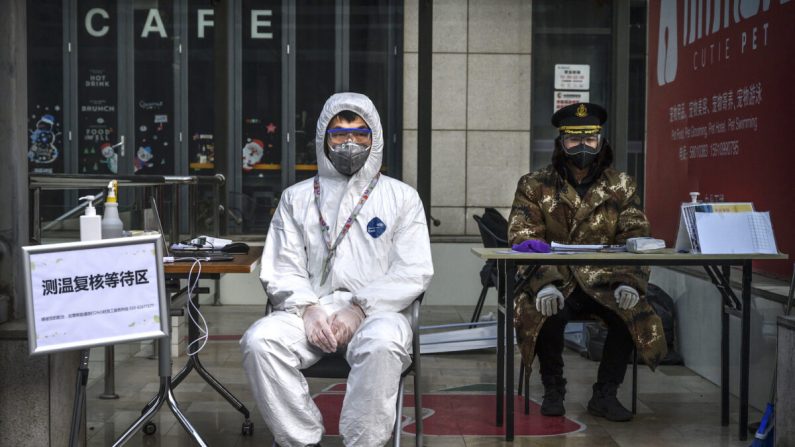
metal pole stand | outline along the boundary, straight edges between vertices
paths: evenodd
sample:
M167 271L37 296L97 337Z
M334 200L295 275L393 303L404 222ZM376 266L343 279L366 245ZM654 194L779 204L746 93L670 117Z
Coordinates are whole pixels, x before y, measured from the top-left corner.
M98 396L101 399L117 399L120 397L115 392L115 347L112 345L105 347L105 354L104 369L105 373L104 378L104 392Z
M90 350L85 349L80 351L81 358L76 381L75 394L75 398L72 417L69 447L77 447L80 432L82 416L83 405L85 401L85 396L86 388L89 372L88 366Z
M158 348L158 368L160 380L160 385L158 393L152 401L148 404L143 413L124 433L113 445L115 447L120 446L127 442L145 423L154 427L150 420L163 404L167 401L170 409L182 426L199 446L207 447L207 445L196 430L190 423L180 410L176 399L173 393L171 379L171 346L169 337L165 337L157 340Z

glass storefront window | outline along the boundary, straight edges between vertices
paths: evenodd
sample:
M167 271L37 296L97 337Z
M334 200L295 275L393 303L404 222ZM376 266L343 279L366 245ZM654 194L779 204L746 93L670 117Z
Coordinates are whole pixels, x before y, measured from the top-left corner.
M116 3L101 0L79 0L78 5L77 48L77 98L78 128L75 140L75 147L77 151L77 168L79 173L96 174L109 174L119 172L119 154L111 147L119 140L118 127L119 117L117 91L118 87L117 18Z
M28 124L29 137L28 146L29 171L39 173L64 173L63 130L63 36L62 13L62 0L35 1L36 8L30 7L33 2L29 2L28 21L36 26L28 26L28 107L29 111Z
M555 64L588 65L590 70L589 90L577 92L587 94L587 102L598 103L610 111L612 87L611 81L612 55L612 3L589 0L574 0L563 2L545 0L533 2L533 49L532 64L533 70L532 93L532 143L531 170L541 169L550 163L557 131L550 123L555 104ZM577 11L577 15L570 12Z
M264 235L282 190L317 173L315 142L316 121L327 97L339 90L361 91L371 97L378 108L387 136L399 129L401 98L395 95L395 86L401 83L403 68L393 62L395 35L402 32L402 4L388 1L340 0L327 1L235 0L223 3L231 14L220 14L219 3L202 0L134 0L130 2L109 2L105 0L29 0L28 28L29 82L30 171L92 174L223 174L226 178L227 232ZM221 78L229 84L219 86L216 59L223 49L216 48L220 16L226 17L223 29L234 31L229 50L229 72ZM231 144L218 142L216 92L232 92L228 114L235 124L226 133ZM200 232L214 211L209 206L193 211ZM78 192L53 199L62 212L74 206ZM386 150L395 155L393 138L386 136ZM116 146L123 134L126 138L125 154ZM199 191L200 208L208 201L206 193Z
M317 172L317 163L315 143L317 120L325 102L335 91L335 74L336 70L335 51L335 6L333 2L319 2L311 0L299 0L296 6L296 16L297 28L303 30L296 34L296 117L295 121L296 161L296 180L300 181L314 176Z
M628 143L627 172L634 177L638 185L638 196L644 199L645 173L645 149L644 145L645 135L646 81L646 27L647 7L645 3L636 3L631 3L630 16L630 25L629 90L628 94L631 99L628 103Z
M242 96L241 100L242 112L241 134L242 140L241 154L242 158L242 194L239 201L243 220L242 233L264 234L269 223L271 210L275 207L281 190L282 149L281 145L282 119L281 34L281 27L275 25L281 23L280 1L264 1L243 0L242 5L242 61L241 74Z
M389 44L390 20L390 10L395 8L394 3L386 0L351 0L350 13L350 89L367 95L373 102L379 112L385 140L382 168L382 172L389 172L388 160L390 160L389 152L393 146L391 136L396 130L390 128L389 111L388 107L390 86L389 59L394 56Z
M63 36L63 13L61 0L29 1L28 2L28 25L27 29L28 49L28 141L27 149L29 173L65 173L64 128L64 105L63 76L64 65ZM43 220L51 220L66 211L63 192L52 191L42 195L40 212Z
M173 2L169 0L136 0L133 11L134 57L134 150L133 162L135 174L161 174L166 175L175 173L174 120L174 59L173 36L174 31Z
M188 22L188 102L190 106L188 110L188 147L190 172L198 174L211 174L215 172L215 155L214 125L215 115L214 90L215 86L214 79L214 57L215 15L210 3L202 0L194 0L189 3Z

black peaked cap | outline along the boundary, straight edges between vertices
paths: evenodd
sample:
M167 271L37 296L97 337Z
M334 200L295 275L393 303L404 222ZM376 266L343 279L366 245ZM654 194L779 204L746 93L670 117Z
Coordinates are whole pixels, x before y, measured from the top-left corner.
M575 103L562 108L555 112L551 119L552 125L556 127L567 126L580 126L597 125L601 126L607 119L607 112L602 106L591 103Z

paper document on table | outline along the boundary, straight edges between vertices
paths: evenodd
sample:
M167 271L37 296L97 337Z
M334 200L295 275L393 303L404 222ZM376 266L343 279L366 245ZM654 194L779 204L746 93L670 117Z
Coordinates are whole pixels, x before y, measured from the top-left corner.
M569 252L621 252L626 251L626 246L624 245L591 244L562 244L552 241L551 248L552 252L564 253Z
M701 253L714 254L756 253L773 254L778 253L768 212L749 212L709 213L695 212L696 226L698 230Z

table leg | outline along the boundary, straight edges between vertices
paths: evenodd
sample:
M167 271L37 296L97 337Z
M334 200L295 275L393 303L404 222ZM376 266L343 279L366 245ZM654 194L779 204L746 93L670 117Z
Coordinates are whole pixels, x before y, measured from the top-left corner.
M516 264L512 261L506 261L506 277L505 282L506 286L505 313L506 361L506 382L505 386L506 406L506 441L513 441L514 437L514 331L513 319L514 310L513 301L514 281L516 270Z
M721 323L721 358L720 363L721 385L721 426L729 426L730 388L730 369L729 365L730 357L730 325L729 314L736 314L742 306L731 288L730 281L730 266L724 265L720 267L716 265L703 265L709 277L720 293L722 298L720 308L721 315L720 319Z
M721 304L721 426L729 426L730 388L730 371L729 364L730 354L729 350L730 340L730 329L729 315L725 304Z
M743 441L747 439L749 395L750 338L751 286L752 262L749 260L743 262L742 283L742 326L741 349L740 394L739 439Z
M504 260L498 260L498 282L497 286L498 290L497 334L497 374L496 407L496 426L502 426L503 422L503 414L504 406L503 399L504 393L505 337L506 330L505 313L506 294L505 275L506 265Z
M181 370L175 378L173 389L185 377L190 370L189 366L192 365L198 374L230 404L245 417L244 426L250 423L250 415L249 411L242 402L238 399L229 391L211 374L205 368L202 364L199 357L199 351L194 354L190 355L188 363L184 369L184 376ZM191 349L196 350L200 345L196 341L200 339L199 327L197 325L199 318L199 297L197 293L189 298L193 304L188 306L188 342Z

